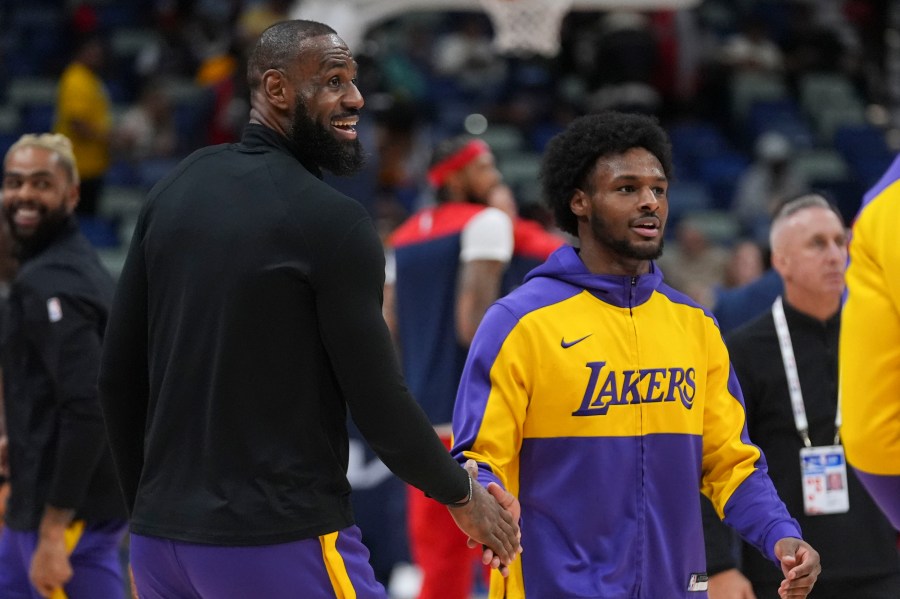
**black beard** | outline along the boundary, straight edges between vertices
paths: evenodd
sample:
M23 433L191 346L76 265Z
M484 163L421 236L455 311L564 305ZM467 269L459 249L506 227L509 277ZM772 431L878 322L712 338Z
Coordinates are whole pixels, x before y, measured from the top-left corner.
M486 198L477 196L469 191L466 192L467 201L468 203L484 205L488 203Z
M40 223L30 235L20 235L13 220L15 205L12 206L4 206L4 213L9 225L10 232L16 245L16 254L20 256L27 256L35 254L45 247L63 230L71 216L64 205L52 210L40 207L41 217Z
M612 237L609 233L602 220L592 215L589 220L592 234L595 240L614 251L623 257L640 260L654 260L659 258L663 252L664 240L660 236L659 243L655 248L651 246L647 247L637 246L624 239L619 239Z
M305 103L298 97L295 107L295 113L288 135L302 154L321 168L339 176L346 176L354 174L360 170L366 164L362 146L358 138L351 141L340 141L325 127L310 117Z

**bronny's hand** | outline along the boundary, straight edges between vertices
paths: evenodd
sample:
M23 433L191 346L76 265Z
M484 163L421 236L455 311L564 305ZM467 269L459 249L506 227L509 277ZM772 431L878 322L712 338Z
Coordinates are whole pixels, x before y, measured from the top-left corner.
M486 547L482 558L496 567L509 565L521 550L518 523L518 513L512 514L513 510L519 512L518 503L513 497L513 503L509 503L508 498L506 508L497 501L494 495L477 482L477 466L474 460L469 460L465 467L473 483L473 491L471 500L465 506L448 508L452 517L463 532L468 535L470 546L480 544Z
M709 577L708 586L708 595L709 599L757 599L750 582L737 568L731 568L717 573Z
M774 549L785 577L779 588L779 595L782 599L793 598L805 598L811 591L821 570L819 553L807 543L797 538L785 537L777 542Z

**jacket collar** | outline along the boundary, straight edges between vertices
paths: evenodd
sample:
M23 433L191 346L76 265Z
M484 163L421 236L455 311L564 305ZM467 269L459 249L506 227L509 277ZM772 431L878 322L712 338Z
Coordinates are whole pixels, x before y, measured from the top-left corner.
M537 277L547 277L560 280L585 289L604 302L621 307L632 307L645 303L662 282L662 273L652 261L649 273L633 276L621 275L603 275L591 273L585 265L574 247L566 245L555 251L546 262L529 273L525 280Z
M312 174L321 180L323 176L321 169L307 154L304 147L296 143L267 126L255 123L251 123L245 126L240 144L250 149L264 147L273 147L292 156L299 162Z

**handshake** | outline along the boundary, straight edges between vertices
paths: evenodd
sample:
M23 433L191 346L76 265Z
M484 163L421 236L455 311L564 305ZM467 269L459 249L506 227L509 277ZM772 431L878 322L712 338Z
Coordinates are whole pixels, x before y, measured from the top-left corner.
M520 543L521 534L518 524L521 512L521 507L517 499L507 491L495 483L490 483L486 489L477 480L478 469L475 460L468 460L464 467L469 475L470 491L468 497L457 503L447 505L451 515L461 530L469 536L468 545L472 548L482 545L482 563L500 571L503 576L508 576L508 567L523 550Z

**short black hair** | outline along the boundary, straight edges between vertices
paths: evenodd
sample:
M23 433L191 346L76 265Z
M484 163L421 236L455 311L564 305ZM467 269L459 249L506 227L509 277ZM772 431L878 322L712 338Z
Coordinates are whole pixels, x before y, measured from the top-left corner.
M300 42L323 35L336 35L334 29L322 23L306 20L289 20L276 23L264 30L255 44L249 56L247 67L247 78L249 89L255 89L261 82L263 73L270 68L285 70L291 62L298 57Z
M542 159L540 178L544 200L555 216L557 226L567 233L577 236L577 218L570 210L570 202L577 188L589 192L585 187L589 182L588 177L600 157L621 154L632 148L639 147L646 149L658 159L667 177L671 179L673 172L671 144L667 135L655 117L642 114L604 111L575 118L564 130L549 141Z

